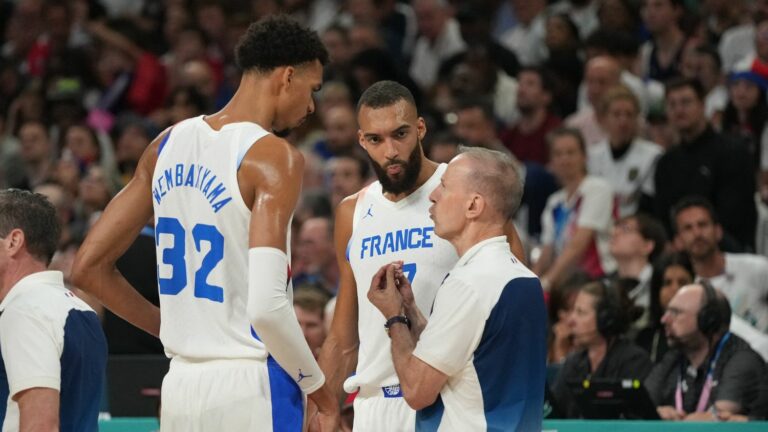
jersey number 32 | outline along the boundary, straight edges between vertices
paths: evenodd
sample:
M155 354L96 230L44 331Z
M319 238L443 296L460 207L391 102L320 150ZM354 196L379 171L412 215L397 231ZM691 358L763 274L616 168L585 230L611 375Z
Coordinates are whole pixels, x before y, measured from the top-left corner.
M173 246L162 250L162 263L170 265L172 269L170 278L159 277L159 291L161 295L178 295L187 285L187 263L185 255L186 251L185 245L186 231L177 218L159 217L156 228L156 245L160 243L160 236L164 234L173 236ZM224 237L214 225L196 224L192 229L192 236L197 252L202 252L202 242L209 242L210 248L203 258L199 268L194 273L194 297L202 298L217 302L223 302L223 288L208 284L207 279L209 274L223 258L224 250Z

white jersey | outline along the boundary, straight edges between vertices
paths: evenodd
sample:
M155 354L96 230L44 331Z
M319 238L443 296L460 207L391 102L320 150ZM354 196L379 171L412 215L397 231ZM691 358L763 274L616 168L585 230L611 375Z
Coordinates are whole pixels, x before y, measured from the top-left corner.
M251 328L246 312L248 296L248 263L250 210L242 199L237 179L238 165L252 144L269 133L254 123L230 123L215 131L200 116L186 120L173 127L159 147L152 187L155 221L161 317L160 337L168 356L194 360L243 358L267 359L267 351Z
M347 248L347 257L353 271L357 287L359 350L356 374L345 382L345 391L350 392L361 389L390 386L399 383L391 357L390 341L384 329L385 319L366 297L374 274L385 264L401 259L404 263L404 273L412 283L416 304L425 316L429 314L439 286L449 271L458 260L457 253L450 243L436 236L434 232L434 222L430 219L428 210L431 204L427 197L439 183L447 165L441 164L427 182L407 197L397 202L393 202L384 197L381 184L377 181L359 193L354 213L352 233Z

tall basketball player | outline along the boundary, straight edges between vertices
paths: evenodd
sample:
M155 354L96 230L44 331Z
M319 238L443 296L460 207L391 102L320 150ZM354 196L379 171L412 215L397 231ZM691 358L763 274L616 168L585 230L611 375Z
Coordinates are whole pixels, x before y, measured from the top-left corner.
M334 392L339 396L342 388L349 393L360 390L354 402L355 417L354 429L364 431L411 431L415 429L415 413L403 399L391 356L390 341L385 330L385 321L381 313L366 299L372 278L383 265L395 261L403 261L402 271L412 284L415 301L410 303L428 316L439 286L459 258L451 244L435 235L433 222L429 217L429 195L439 183L446 167L425 158L421 143L426 133L425 121L418 115L412 94L403 86L391 81L381 81L368 88L358 101L359 142L371 160L379 181L340 202L336 213L335 240L341 275L334 321L321 353L320 362ZM508 222L506 232L513 251L518 257L522 257L522 247L512 224Z
M270 133L298 126L314 109L312 94L320 88L327 52L315 33L284 17L272 17L251 26L236 48L236 60L243 73L240 87L229 104L216 114L187 119L166 130L146 149L133 179L109 205L81 248L74 267L75 283L98 298L106 307L135 325L159 337L172 361L162 388L161 431L300 431L303 423L303 391L320 409L314 425L332 431L338 420L338 405L325 384L324 376L303 337L292 306L289 270L288 228L301 188L303 157L284 140ZM114 264L154 214L161 300L159 310L143 299L115 269Z

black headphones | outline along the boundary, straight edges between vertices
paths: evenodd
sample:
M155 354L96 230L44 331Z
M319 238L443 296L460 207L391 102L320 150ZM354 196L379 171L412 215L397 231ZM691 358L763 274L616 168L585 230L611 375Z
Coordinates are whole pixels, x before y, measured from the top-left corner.
M697 324L698 328L705 336L710 337L719 331L725 326L729 326L730 322L731 310L730 306L727 300L718 296L712 284L707 279L702 279L697 283L702 286L704 290L705 302L697 314Z
M623 313L620 295L617 290L618 288L613 286L610 280L601 280L599 282L603 290L603 294L596 306L596 322L598 331L604 338L609 339L622 333L626 327L626 314Z

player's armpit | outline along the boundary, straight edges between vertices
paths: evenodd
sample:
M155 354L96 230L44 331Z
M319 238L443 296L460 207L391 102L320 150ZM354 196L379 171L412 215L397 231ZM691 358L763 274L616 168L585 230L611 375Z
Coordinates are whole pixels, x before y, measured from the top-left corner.
M73 266L72 277L74 285L97 298L106 307L132 324L155 336L159 335L160 321L159 309L139 294L115 268L115 263L133 243L143 227L151 220L153 213L151 184L159 146L167 131L154 140L143 154L133 178L126 186L108 205L96 223L90 230L83 244L79 249Z
M340 278L334 315L330 331L323 345L319 359L320 365L326 375L326 379L330 388L338 399L342 399L345 394L342 387L344 380L350 376L356 367L359 342L357 330L358 322L357 288L353 272L346 255L346 249L352 233L352 223L357 198L354 194L340 203L336 211L334 234L335 247L340 274Z
M19 431L59 431L59 391L51 388L36 387L25 390L13 396L18 404L19 412Z

